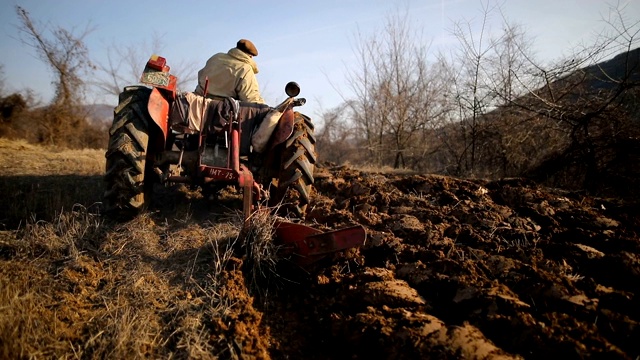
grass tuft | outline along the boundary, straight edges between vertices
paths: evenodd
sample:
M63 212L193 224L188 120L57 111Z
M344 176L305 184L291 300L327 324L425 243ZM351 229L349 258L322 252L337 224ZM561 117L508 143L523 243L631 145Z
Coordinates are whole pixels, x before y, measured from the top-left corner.
M280 254L281 246L276 244L274 240L275 228L278 219L273 208L264 207L259 210L254 212L247 220L242 232L239 234L244 262L244 269L248 284L250 290L260 295L264 294L272 280L279 277L277 269L278 262L281 260Z

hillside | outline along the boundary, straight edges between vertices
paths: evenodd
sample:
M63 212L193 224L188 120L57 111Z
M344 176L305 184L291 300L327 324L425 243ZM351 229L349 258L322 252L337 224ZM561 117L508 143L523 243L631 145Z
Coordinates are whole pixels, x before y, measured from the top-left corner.
M23 152L12 143L0 143L0 157L5 167L0 180L6 200L27 212L41 209L33 204L47 204L48 210L33 220L16 218L22 213L4 208L0 214L4 228L0 236L0 358L81 358L356 359L441 358L445 359L580 358L637 359L640 355L640 222L638 205L547 188L516 178L491 181L470 180L424 174L395 174L327 166L317 170L316 190L307 220L322 229L333 229L357 223L367 228L367 243L303 271L282 259L277 263L257 263L247 255L247 244L257 239L240 237L237 199L232 191L217 204L208 204L199 193L180 187L158 191L152 210L126 223L113 223L99 216L100 176L67 153L58 157L53 149L30 147ZM72 174L79 167L72 187L64 174ZM93 155L97 165L105 158L97 150ZM49 173L37 165L45 158ZM65 211L57 214L53 209L64 204ZM23 161L10 161L19 154Z
M91 124L98 127L110 126L113 119L113 112L115 105L101 104L95 104L91 105L86 105L82 108L87 114L87 121Z
M640 80L640 48L636 48L619 54L608 60L587 67L581 70L590 75L587 87L595 89L615 89L616 82L624 80L630 83L638 83Z

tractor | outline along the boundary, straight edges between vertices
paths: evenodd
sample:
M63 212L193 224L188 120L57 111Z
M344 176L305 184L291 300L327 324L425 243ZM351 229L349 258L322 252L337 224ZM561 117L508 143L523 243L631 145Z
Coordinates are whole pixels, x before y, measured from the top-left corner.
M327 232L323 232L303 224L306 210L312 195L316 161L314 126L310 118L293 109L306 103L305 98L297 98L301 88L293 81L285 86L286 99L276 107L240 101L227 97L202 96L191 92L177 91L177 77L171 74L165 58L153 54L147 62L140 80L143 85L125 87L114 110L114 118L110 130L106 161L104 204L106 214L119 219L131 218L148 207L156 184L167 186L182 183L201 190L204 196L214 201L219 190L231 186L242 192L242 210L245 225L254 212L277 209L277 220L274 229L274 240L295 255L300 265L308 265L332 253L359 246L364 243L366 236L364 228L360 225ZM209 82L216 79L206 79L204 95Z

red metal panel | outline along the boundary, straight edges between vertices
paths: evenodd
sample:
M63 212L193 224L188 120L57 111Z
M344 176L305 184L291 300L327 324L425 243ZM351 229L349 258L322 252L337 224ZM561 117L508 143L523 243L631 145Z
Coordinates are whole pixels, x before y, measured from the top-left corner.
M230 133L231 143L229 150L229 163L234 170L239 171L240 169L239 155L240 149L240 131L238 127L234 124Z
M274 132L273 137L272 148L281 143L285 141L290 137L293 132L294 124L294 113L292 109L287 109L283 114L279 121L277 126Z
M304 243L307 250L307 254L310 256L326 254L351 248L362 245L366 238L366 233L364 228L360 225L352 227L309 236L305 239Z
M296 255L291 259L301 266L306 266L321 259L328 254L333 253L362 245L366 239L366 233L364 228L360 225L328 232L324 233L321 231L302 224L283 222L277 222L275 232L276 241L284 246L285 255Z
M239 174L239 185L243 191L243 213L245 224L247 220L248 220L252 213L253 207L253 189L254 181L252 173L242 164Z
M150 116L153 120L160 128L162 130L164 137L165 142L168 134L168 125L169 103L160 92L157 88L153 88L149 99L148 106L148 111Z
M276 235L276 239L283 244L297 245L298 243L302 241L308 236L315 235L323 232L305 225L293 223L285 222L277 222L275 231Z

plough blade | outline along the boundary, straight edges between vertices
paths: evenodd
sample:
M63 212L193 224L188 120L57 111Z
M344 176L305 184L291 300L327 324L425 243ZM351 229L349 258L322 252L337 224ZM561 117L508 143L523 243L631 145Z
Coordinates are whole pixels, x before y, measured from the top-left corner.
M276 243L283 246L283 255L291 255L292 260L297 264L304 267L313 263L323 258L329 254L360 246L366 241L366 232L363 226L359 225L347 228L326 232L321 231L305 225L285 222L278 222L275 227L275 239Z

